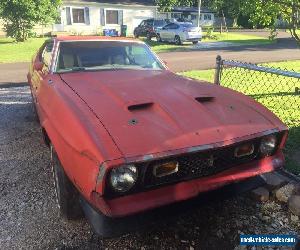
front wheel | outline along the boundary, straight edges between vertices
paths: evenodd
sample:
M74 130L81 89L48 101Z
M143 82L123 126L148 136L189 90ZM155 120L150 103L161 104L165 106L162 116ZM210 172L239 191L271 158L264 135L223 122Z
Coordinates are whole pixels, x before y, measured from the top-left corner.
M176 45L181 45L182 43L180 38L177 34L174 39Z
M146 36L147 40L149 40L149 42L152 38L151 34L149 33L147 33Z
M54 148L52 144L50 144L51 163L54 182L56 196L56 200L59 211L61 217L65 219L70 220L81 218L83 214L79 201L79 196L78 192L73 185L69 179L66 175L62 167Z
M196 44L198 44L198 41L193 41L192 43L195 45Z

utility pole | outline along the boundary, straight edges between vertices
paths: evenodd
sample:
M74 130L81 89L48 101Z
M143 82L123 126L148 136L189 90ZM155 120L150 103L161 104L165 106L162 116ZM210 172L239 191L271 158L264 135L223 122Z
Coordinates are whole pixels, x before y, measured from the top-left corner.
M199 29L200 25L200 21L201 7L201 2L203 1L199 0L198 1L198 20L197 25Z

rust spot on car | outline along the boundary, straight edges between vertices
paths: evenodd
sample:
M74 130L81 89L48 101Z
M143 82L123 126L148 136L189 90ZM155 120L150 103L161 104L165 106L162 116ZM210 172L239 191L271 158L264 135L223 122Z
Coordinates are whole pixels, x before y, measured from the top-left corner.
M99 171L96 182L96 186L101 182L103 181L104 176L106 172L107 166L105 162L104 162L100 165L99 170Z

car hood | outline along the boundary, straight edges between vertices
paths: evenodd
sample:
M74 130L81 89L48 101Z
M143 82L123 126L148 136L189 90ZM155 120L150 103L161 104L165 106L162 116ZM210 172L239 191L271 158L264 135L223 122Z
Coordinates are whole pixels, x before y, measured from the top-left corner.
M60 75L62 80L72 88L89 107L103 124L114 141L125 157L138 156L171 150L187 148L207 144L218 143L274 129L275 125L271 112L261 111L262 107L247 97L231 90L215 85L184 78L166 70L162 71L142 70L114 70L108 71L66 73Z

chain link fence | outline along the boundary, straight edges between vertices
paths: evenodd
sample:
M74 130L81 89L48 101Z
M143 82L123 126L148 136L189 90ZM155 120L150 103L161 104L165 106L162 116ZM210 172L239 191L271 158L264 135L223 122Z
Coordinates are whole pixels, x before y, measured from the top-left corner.
M290 127L300 127L300 73L282 68L266 67L265 66L235 61L224 60L218 55L217 60L215 76L215 83L238 91L250 96L268 108L273 112Z

